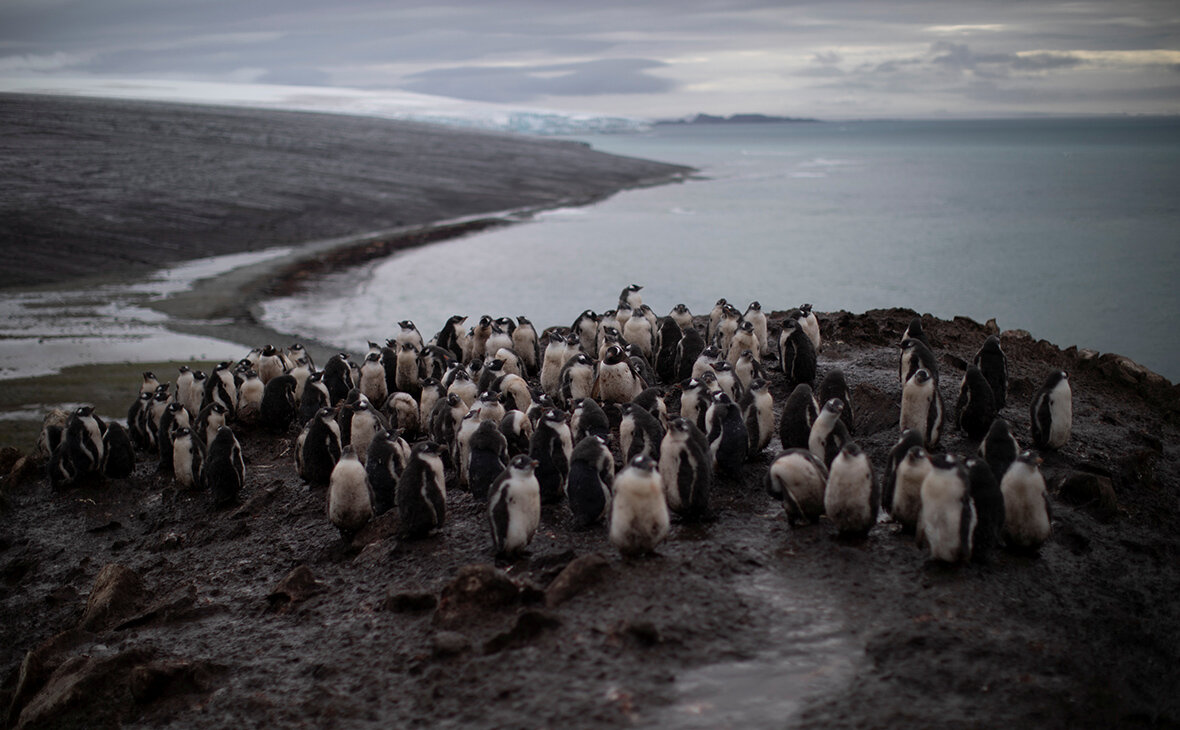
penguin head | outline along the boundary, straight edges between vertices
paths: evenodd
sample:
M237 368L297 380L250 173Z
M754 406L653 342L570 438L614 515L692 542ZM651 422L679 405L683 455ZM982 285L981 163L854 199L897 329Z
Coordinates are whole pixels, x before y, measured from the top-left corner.
M453 392L448 394L446 401L448 405L452 409L462 405L463 401L458 394Z
M914 464L920 461L928 460L928 455L925 449L921 446L912 446L906 453L905 458L910 464Z
M720 358L720 349L714 345L710 345L701 351L699 358L710 360L715 360Z
M643 286L637 284L631 283L627 288L628 291L633 292L637 292L643 289Z
M436 443L432 441L422 441L417 443L412 447L412 451L414 454L425 455L438 454L440 451L440 446Z
M73 414L79 418L90 417L93 413L93 407L88 405L78 407Z
M812 305L809 303L805 303L800 305L799 309L803 314L805 316L810 314L812 310Z
M625 351L628 357L638 357L646 359L641 350L635 345L630 343L626 346Z
M272 345L268 344L269 345L264 346L261 352L262 356L271 357L276 356L277 352L276 348Z
M154 399L154 393L145 392L141 392L138 399L142 402L141 405L150 404Z
M576 333L570 332L565 338L566 345L569 347L580 348L581 342L579 335Z
M509 465L512 470L523 476L531 474L539 466L539 462L533 459L526 454L519 454L511 459Z
M156 375L151 371L144 371L142 374L143 382L153 382L157 380Z
M191 436L191 429L188 427L180 427L175 433L175 438L179 439Z
M462 325L466 321L467 317L459 315L452 315L447 319L446 325L453 327L458 325Z
M752 322L747 320L742 320L738 327L744 332L749 333L753 333L754 329L754 326Z
M726 304L723 310L723 316L729 319L737 319L741 317L741 313L734 307L730 304Z
M633 412L636 407L633 403L629 402L623 404L619 406L619 409L623 418L628 418Z
M858 458L864 453L860 446L854 441L850 441L844 445L840 453L847 458L853 459Z
M590 367L588 366L592 366L592 362L589 357L589 356L584 353L581 353L576 356L576 362L580 365Z
M723 391L717 391L712 395L712 399L713 403L718 404L728 404L732 402L729 396Z
M752 311L761 311L761 305L759 301L755 300L749 304L748 309L747 307L747 312Z
M178 402L172 402L167 405L167 410L172 413L175 414L181 410L184 409L184 405Z
M768 383L764 379L756 377L751 380L748 386L748 391L753 392L760 392L765 391L768 387Z
M559 331L554 330L548 333L548 345L563 345L566 341L566 337Z
M164 402L168 400L170 396L169 395L165 384L155 392L154 396L154 400L160 402Z
M543 420L553 425L565 423L565 413L559 409L555 408L548 408L544 413Z
M487 328L491 326L493 319L490 315L485 314L481 316L478 325L481 328Z
M756 359L752 350L746 349L748 350L743 350L739 357L739 361L746 363L752 362Z
M495 319L495 323L500 327L506 331L510 331L515 325L514 321L509 317L505 316L500 317Z
M686 305L682 303L678 303L672 308L672 312L679 314L688 314L689 310Z
M316 419L325 422L334 421L334 414L331 408L324 407L319 409L316 413Z
M197 370L193 372L194 381L199 382L205 380L208 376L201 370Z
M729 304L725 298L719 298L716 302L715 307L723 308Z
M471 378L470 374L466 368L459 366L454 372L452 380L455 381L469 381Z
M719 361L710 364L711 368L718 373L724 373L733 371L733 365L727 361Z
M1019 454L1016 460L1017 461L1027 466L1031 469L1037 469L1043 460L1038 453L1032 450L1025 450Z
M516 318L518 326L533 326L530 320L524 316L517 316Z
M585 318L595 322L599 322L599 316L592 310L587 309L581 315L582 318Z
M844 410L845 404L840 398L833 398L824 403L823 410L830 413L839 414Z
M227 409L224 405L219 402L212 402L209 407L212 413L220 414L223 415L227 413Z
M497 372L502 371L506 363L503 359L496 358L485 364L485 368L493 372Z
M1002 353L1001 343L999 337L995 335L990 335L985 341L981 349L982 352L997 353Z
M705 370L697 379L699 388L711 390L717 386L717 376L715 371L711 370Z
M371 351L365 356L365 361L368 362L376 363L380 361L380 353L378 352Z
M799 327L799 324L796 318L789 316L783 320L782 325L783 332L789 332Z
M191 369L186 365L181 365L178 369L179 373L183 374L191 372ZM146 379L147 376L152 374L149 372L144 373ZM155 375L152 375L153 380Z
M938 454L931 458L932 465L935 469L944 470L950 470L957 469L960 465L955 456L951 454Z
M489 391L485 391L479 395L479 402L486 404L494 404L500 402L500 394Z
M645 473L651 473L656 467L656 462L650 457L644 454L641 454L634 457L629 463L630 467Z
M611 345L606 351L604 355L603 362L609 365L614 365L623 361L624 357L622 348L617 345ZM579 356L580 358L585 356Z
M416 345L412 342L407 341L403 343L400 347L401 352L405 353L409 353L417 355L418 349Z
M678 417L671 422L670 427L672 430L683 433L688 433L690 430L690 423L686 418Z
M930 373L923 368L918 370L917 370L911 379L917 382L917 384L922 385L931 380Z

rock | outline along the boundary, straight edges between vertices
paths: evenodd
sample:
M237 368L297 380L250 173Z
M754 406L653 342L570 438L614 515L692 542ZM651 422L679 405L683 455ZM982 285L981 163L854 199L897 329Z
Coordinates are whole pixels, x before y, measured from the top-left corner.
M536 638L546 631L559 627L562 622L555 616L540 611L530 610L521 614L511 629L494 636L485 643L483 650L484 655L497 653L505 650L522 646Z
M16 684L8 710L8 720L4 726L9 727L15 725L16 720L25 705L64 660L65 654L93 635L83 630L75 628L54 636L27 653L19 669Z
M1074 471L1064 478L1058 488L1058 496L1063 502L1091 508L1097 518L1105 522L1109 522L1117 517L1118 509L1117 499L1110 478L1086 472Z
M196 603L197 593L195 585L189 583L173 592L163 599L156 602L145 611L121 623L114 628L119 631L157 621L166 621L175 619L183 615Z
M292 606L324 590L324 586L317 582L311 570L305 565L300 565L281 580L266 598L272 611L286 611Z
M368 521L357 533L352 541L354 545L364 546L390 538L396 535L400 524L397 509L392 509Z
M1160 454L1152 448L1138 449L1126 454L1118 460L1119 472L1123 485L1145 486L1149 487L1155 484L1156 463Z
M557 606L598 583L609 568L609 562L602 554L594 553L579 557L569 563L553 581L545 592L545 604L550 607Z
M39 474L40 470L36 461L33 457L25 456L17 460L8 473L8 487L15 487L36 478Z
M380 609L401 613L409 613L425 611L435 609L439 601L434 594L423 592L394 592L391 588L380 605Z
M229 515L229 519L242 519L258 515L274 498L281 488L283 484L282 480L276 479L265 487L256 491L240 506Z
M852 396L855 406L856 428L858 434L872 434L883 431L897 429L900 417L900 401L896 395L887 393L872 384L862 383L852 387Z
M461 624L475 616L516 604L521 590L506 574L487 564L475 564L460 568L456 577L442 590L433 620L436 625L451 627Z
M5 476L9 474L16 463L22 456L21 451L13 447L7 446L0 448L0 476Z
M624 635L644 647L649 647L654 646L662 642L663 638L659 629L654 623L644 620L645 621L628 622L623 630Z
M991 335L999 335L1001 331L995 318L989 318L984 326L986 334Z
M206 663L181 660L168 660L154 662L136 667L131 672L129 678L129 690L134 700L140 704L147 704L164 697L208 691L211 677L210 667Z
M452 631L439 631L431 637L431 645L432 653L437 657L446 657L461 654L470 648L471 642L465 635Z
M103 567L97 577L90 593L80 625L84 629L97 632L109 627L137 611L142 605L146 595L141 579L135 572L119 564L112 563Z
M51 409L43 419L42 427L35 444L34 450L31 456L34 461L45 462L50 458L51 452L48 439L48 428L53 425L64 430L68 421L69 415L64 409Z
M73 727L113 727L120 726L132 707L132 696L129 688L132 669L154 658L148 649L135 648L107 657L78 656L68 659L55 670L43 687L21 711L17 727L22 729Z

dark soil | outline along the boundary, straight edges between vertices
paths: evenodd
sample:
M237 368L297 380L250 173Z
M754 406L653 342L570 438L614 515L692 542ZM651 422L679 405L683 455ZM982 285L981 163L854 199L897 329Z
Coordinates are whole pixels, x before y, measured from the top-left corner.
M411 228L428 223L526 208L540 208L589 202L626 188L673 179L689 172L688 168L596 152L579 143L353 116L115 100L0 94L0 177L5 183L0 205L0 288L41 284L97 274L146 272L191 259L373 232Z
M0 548L0 702L27 726L601 727L605 726L746 727L1159 727L1180 724L1180 539L1175 528L1180 507L1176 389L1116 358L1098 358L1007 331L1002 338L1013 371L1009 406L1002 412L1027 445L1029 400L1050 369L1069 370L1074 394L1074 436L1061 452L1047 454L1043 469L1051 485L1078 471L1110 479L1116 505L1074 490L1054 494L1053 535L1037 556L1000 553L988 565L934 565L893 524L881 523L861 542L837 541L831 523L791 529L761 484L778 439L735 480L720 482L714 493L715 522L677 525L654 558L624 559L609 546L604 527L574 531L563 506L546 508L530 554L510 564L494 561L485 513L465 492L449 491L447 523L435 536L416 542L399 541L392 517L380 518L346 546L324 515L325 491L304 486L293 472L292 438L241 431L249 471L242 506L218 511L201 493L180 491L145 457L131 478L54 493L42 478L15 485L5 479ZM898 430L897 341L912 311L824 314L820 371L842 367L852 388L859 440L880 473ZM941 358L943 397L953 405L964 365L990 332L984 324L927 319L925 328ZM973 454L978 446L951 430L943 444L952 453ZM786 388L776 375L771 392L781 405Z

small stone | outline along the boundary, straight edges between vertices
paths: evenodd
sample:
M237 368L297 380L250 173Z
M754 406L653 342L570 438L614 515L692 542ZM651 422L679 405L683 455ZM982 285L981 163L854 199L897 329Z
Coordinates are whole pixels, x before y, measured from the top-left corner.
M600 582L609 567L609 562L602 554L594 553L579 557L569 563L565 568L553 581L545 592L545 604L551 608L559 605Z
M207 691L209 671L204 663L179 660L171 660L150 663L134 668L129 677L129 688L132 696L138 704L147 704L163 697Z
M436 625L451 626L459 625L470 618L516 604L519 599L520 589L506 574L487 564L476 564L462 567L455 578L441 591L438 607L432 619Z
M13 447L7 446L0 448L0 476L5 476L9 474L16 463L22 456L21 451Z
M484 654L492 654L509 649L523 646L547 631L561 626L561 620L555 616L539 611L530 610L521 614L512 628L493 637L486 642L483 650Z
M439 631L431 637L431 648L435 657L444 657L458 655L468 650L472 644L464 634L452 631Z
M25 456L16 461L9 472L8 477L8 486L13 487L20 485L35 478L39 471L37 463L32 457Z
M394 592L390 591L380 605L382 609L400 613L409 613L420 612L434 609L438 603L437 597L433 593L419 592Z
M1117 498L1111 480L1107 477L1085 472L1074 471L1063 479L1058 490L1059 497L1062 501L1072 504L1091 508L1097 518L1105 522L1109 522L1117 517L1118 509Z
M272 611L286 611L292 606L324 590L323 585L317 582L311 570L305 565L300 565L285 576L266 598Z
M989 318L984 326L986 333L990 335L999 335L1001 331L995 318Z
M142 604L146 595L141 579L135 572L119 564L114 563L104 566L96 578L87 602L80 626L88 631L99 631L134 613Z

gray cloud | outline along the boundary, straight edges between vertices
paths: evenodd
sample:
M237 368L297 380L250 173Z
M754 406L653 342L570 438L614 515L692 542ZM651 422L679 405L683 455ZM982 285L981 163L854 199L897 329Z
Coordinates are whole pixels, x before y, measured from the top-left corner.
M665 66L662 62L640 59L613 59L581 63L516 67L487 67L469 66L428 71L407 76L404 87L412 91L435 93L472 100L522 102L549 96L594 96L608 94L653 94L671 91L677 86L674 82L646 74L647 70Z

